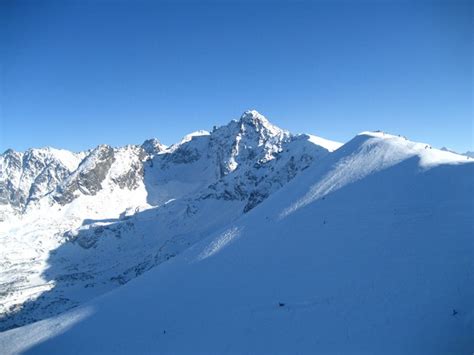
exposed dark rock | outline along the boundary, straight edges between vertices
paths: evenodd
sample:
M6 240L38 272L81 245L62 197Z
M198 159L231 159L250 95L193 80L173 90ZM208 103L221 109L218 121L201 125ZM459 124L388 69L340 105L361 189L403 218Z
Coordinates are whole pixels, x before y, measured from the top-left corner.
M114 151L110 146L102 145L93 150L81 163L75 173L66 180L65 184L59 187L58 192L54 197L56 201L63 205L72 202L77 196L76 192L80 192L86 195L95 195L101 188L102 181L104 180L114 160Z

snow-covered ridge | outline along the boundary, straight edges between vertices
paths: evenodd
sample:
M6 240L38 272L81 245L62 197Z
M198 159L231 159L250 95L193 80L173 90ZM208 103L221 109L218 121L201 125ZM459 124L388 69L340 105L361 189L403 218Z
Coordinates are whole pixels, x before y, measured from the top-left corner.
M57 187L63 179L76 169L84 157L86 153L74 153L67 151L47 147L38 149L30 149L25 152L16 152L12 150L8 150L0 156L0 205L8 205L9 207L18 211L22 211L30 202L39 200Z
M308 134L304 134L304 136L309 136L308 140L316 145L320 146L326 149L331 152L335 151L343 145L342 143L337 142L320 137Z
M409 141L407 138L399 135L394 135L379 131L366 131L358 134L358 137L369 137L378 138L375 140L370 140L370 144L387 144L387 149L396 150L400 155L411 156L418 156L420 160L420 166L426 167L430 167L442 164L452 164L463 163L467 161L474 161L470 157L461 155L445 149L439 149L433 148L430 144Z
M280 218L284 218L316 200L323 198L327 195L357 181L408 161L415 161L419 170L427 170L442 165L473 164L474 159L467 157L433 148L426 144L409 141L407 138L378 131L367 131L359 134L337 150L312 169L324 173L324 177L319 184L314 184L310 191L292 205L281 212Z
M195 137L206 136L210 135L210 132L209 132L205 130L197 130L199 131L192 132L184 136L180 142L176 145L173 146L177 147L182 144L186 143L190 141Z
M472 158L474 158L474 151L467 151L463 153L459 153L453 150L446 147L443 147L439 150L450 152L456 154L463 155Z
M154 138L141 144L115 148L104 145L80 154L74 166L61 162L57 153L52 164L41 162L36 170L23 163L25 153L9 152L7 159L2 155L0 194L3 198L4 222L0 222L0 330L27 324L56 315L128 283L145 273L173 268L173 260L189 260L199 268L218 259L217 269L227 270L229 266L222 255L233 249L232 261L245 260L248 255L262 281L278 279L257 261L259 253L267 263L284 274L281 265L299 265L293 279L297 282L307 271L304 265L312 265L312 274L321 277L320 268L330 264L313 265L313 259L297 256L303 251L317 251L319 260L330 263L328 256L336 257L325 245L313 244L324 228L335 228L332 233L342 230L348 236L351 229L370 235L371 226L393 220L392 211L417 211L422 219L405 219L406 231L428 228L432 202L446 201L454 207L447 210L449 222L457 215L465 216L457 204L466 205L472 192L464 175L472 172L472 159L432 148L426 144L412 142L403 137L379 132L363 132L344 145L308 134L295 135L272 124L256 111L246 111L241 117L213 130L190 134L177 144L167 147ZM59 172L36 194L25 193L33 188L43 166L60 166ZM298 293L290 304L298 307L319 302L316 294L308 301L304 293ZM439 195L441 180L452 184L457 178L459 185L451 186L455 196ZM31 170L33 176L17 194L15 180ZM28 196L20 209L10 201L15 194ZM407 199L413 185L425 191ZM386 220L369 219L373 211L380 211ZM346 242L333 233L335 249ZM245 277L253 277L245 272L235 276L245 286ZM12 333L8 332L3 343L10 348ZM252 286L266 294L265 282ZM386 233L388 226L383 225L373 233ZM262 309L267 309L268 296L263 298ZM325 203L336 195L339 203ZM271 237L281 241L276 248ZM355 212L363 225L352 217ZM355 257L342 253L346 259ZM295 284L297 290L304 286Z
M474 160L380 132L364 132L332 152L314 145L303 135L272 139L271 153L257 150L250 169L248 146L267 147L261 135L252 135L227 146L214 145L233 133L237 137L243 132L238 125L231 125L216 137L197 137L186 143L186 149L200 153L186 163L180 159L175 162L160 155L152 159L154 167L166 162L166 171L187 166L202 168L202 147L214 147L208 157L223 157L223 166L238 151L235 170L224 170L215 184L164 204L116 221L84 226L73 235L74 243L64 243L50 260L56 271L61 265L77 272L66 273L76 292L103 287L104 274L124 283L144 270L148 272L114 291L64 314L0 334L0 345L8 352L29 350L33 353L63 352L72 348L81 353L122 351L126 353L158 352L163 353L319 353L424 353L437 354L468 353L474 347L474 298L472 225L474 184ZM236 213L249 201L242 198L250 187L258 187L255 193L272 191L265 199L245 213ZM22 313L34 317L37 309L47 314L46 301L36 301ZM118 275L107 273L122 267L114 261L128 259L130 267ZM70 290L63 286L63 298L72 299ZM45 296L52 297L62 286L58 285ZM164 260L166 264L151 269L152 264ZM75 262L62 263L67 255ZM211 176L203 173L198 178L205 179ZM74 281L81 277L87 279L83 283ZM268 153L273 159L261 160ZM167 185L173 181L169 172Z
M210 233L253 209L312 164L327 155L331 149L312 142L309 135L294 135L273 125L264 117L255 111L247 111L240 118L210 132L200 131L187 135L182 141L167 148L155 139L146 140L143 144L114 148L104 144L81 154L74 165L64 169L64 173L44 186L42 197L36 200L26 198L20 207L7 201L0 207L4 221L0 226L0 265L5 265L0 274L5 286L0 285L3 320L0 325L3 329L40 319L80 304L88 299L125 283L153 267L177 255ZM14 194L16 185L10 182L16 176L2 169L2 173ZM24 175L30 167L18 164L17 175ZM25 187L25 191L33 190L36 179L32 178ZM9 157L22 156L23 153L10 152ZM24 250L24 245L28 246L26 251L12 253L12 250Z

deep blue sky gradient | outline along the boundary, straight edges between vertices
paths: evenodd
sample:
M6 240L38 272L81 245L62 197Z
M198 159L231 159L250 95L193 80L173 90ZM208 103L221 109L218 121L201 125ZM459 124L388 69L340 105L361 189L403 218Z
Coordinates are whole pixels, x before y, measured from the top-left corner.
M194 1L163 2L157 1L14 1L0 1L0 91L0 151L10 148L21 150L46 145L80 151L104 142L115 146L141 142L148 137L156 137L167 144L172 144L189 132L227 123L248 108L257 109L277 125L295 132L306 132L341 141L347 141L360 131L380 129L439 147L447 146L460 151L473 150L473 7L471 1L347 1L277 2L266 1L216 2Z

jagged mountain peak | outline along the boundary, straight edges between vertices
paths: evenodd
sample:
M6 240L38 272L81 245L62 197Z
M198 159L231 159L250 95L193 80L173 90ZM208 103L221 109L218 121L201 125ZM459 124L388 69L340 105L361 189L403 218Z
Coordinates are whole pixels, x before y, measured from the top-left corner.
M257 111L252 109L253 110L247 110L241 115L240 120L240 121L245 122L251 122L253 123L257 121L260 122L265 122L269 123L265 116L264 116Z
M156 138L152 138L144 141L141 146L145 151L147 154L152 155L156 154L163 151L167 148L167 146L163 144Z
M212 144L225 145L235 145L242 141L248 142L251 140L256 142L248 147L254 147L259 146L272 139L281 140L292 135L287 131L282 129L274 125L264 116L255 110L247 110L242 114L238 120L232 120L227 124L217 127L215 125L211 132L204 130L200 130L192 132L186 135L177 143L163 149L168 153L172 153L182 146L196 145L194 144L202 145L203 141L199 138L207 138Z
M115 154L114 150L110 145L102 144L93 149L82 161L74 172L65 179L59 186L53 198L57 202L64 205L71 202L81 193L87 195L95 195L101 188L101 184L108 172L115 159Z
M215 151L218 157L220 168L220 176L223 176L235 170L238 166L243 164L252 166L256 163L264 163L274 158L276 154L282 151L283 144L291 139L292 135L288 132L277 127L271 124L265 117L254 110L244 111L239 120L233 120L226 125L213 129L209 137L209 141L210 149Z
M0 154L1 156L5 156L7 155L16 153L16 151L10 148L6 149L2 154Z
M239 143L243 143L258 146L264 145L267 141L281 141L287 139L292 135L289 132L274 125L264 116L255 110L247 110L241 115L240 119L231 121L226 125L219 127L211 132L212 139L219 139L219 137L225 137L226 141L230 139Z
M259 132L264 132L270 136L280 135L288 132L272 124L266 117L255 110L248 110L243 113L238 121L241 130L244 131L249 129L253 129Z
M17 161L21 161L24 153L16 151L12 149L9 149L0 155L0 160L1 162L2 160L4 165L10 163L8 162Z
M75 170L84 156L84 153L73 153L69 151L47 147L45 148L33 148L29 149L24 152L17 152L13 150L9 150L0 156L0 200L3 205L7 204L14 209L18 210L22 210L27 206L29 202L38 200L56 188L61 181L73 171Z
M76 153L63 149L58 149L48 146L47 147L35 148L30 148L23 152L21 151L17 151L12 149L8 149L3 153L0 156L5 159L9 158L14 157L20 158L26 161L39 159L47 163L52 161L56 161L73 170L75 165L77 168L78 161L77 161L80 157L84 155L82 152Z

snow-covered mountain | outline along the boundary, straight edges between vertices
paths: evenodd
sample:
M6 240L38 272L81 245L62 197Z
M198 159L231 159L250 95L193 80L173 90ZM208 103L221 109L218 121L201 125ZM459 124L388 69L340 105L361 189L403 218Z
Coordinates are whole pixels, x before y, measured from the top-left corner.
M183 197L111 222L89 223L70 238L76 242L60 244L49 262L52 269L63 267L62 260L72 257L83 262L88 251L105 248L120 256L120 241L139 240L136 245L148 246L154 235L159 238L166 229L166 222L179 229L182 237L170 237L176 245L191 239L192 243L175 257L119 288L61 315L0 334L0 347L4 352L63 353L71 349L79 353L274 353L455 354L470 353L474 347L474 245L473 241L474 183L474 160L380 132L364 132L332 153L307 144L314 140L306 136L294 137L275 130L270 148L257 151L252 163L234 155L235 151L252 156L243 145L224 154L212 171L197 171L199 184L216 173L220 177L217 183L202 189L185 179L173 186L171 172L153 188L172 186L183 192ZM145 179L149 168L177 164L192 164L203 169L201 147L211 147L213 133L195 136L184 144L192 145L168 151L186 150L175 159L165 153L153 157L145 169ZM250 196L261 185L269 196L243 214ZM240 132L247 123L242 119L238 124L232 123L220 132ZM93 238L90 248L77 248L78 238ZM199 231L203 234L184 233L187 220ZM237 173L242 165L249 168ZM245 189L236 188L245 182Z
M8 212L23 212L27 205L42 198L49 192L53 190L73 171L77 168L80 162L84 157L86 153L81 153L77 154L64 150L53 149L48 147L43 149L30 149L24 153L8 150L1 155L0 162L0 205L5 209L0 211Z
M443 151L447 151L453 153L463 155L472 158L474 158L474 151L467 151L464 153L459 153L453 150L446 147L442 147L441 150Z
M115 148L105 145L78 154L50 149L28 151L24 154L8 151L1 156L0 174L3 218L0 227L0 329L5 330L55 315L126 283L146 271L181 253L192 245L247 213L315 162L322 159L342 144L309 135L294 135L273 125L256 111L247 111L240 118L210 132L200 131L186 136L177 144L167 147L152 139L141 144ZM32 160L30 152L35 152L36 160Z

